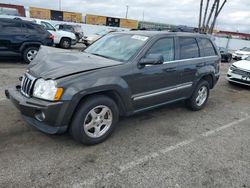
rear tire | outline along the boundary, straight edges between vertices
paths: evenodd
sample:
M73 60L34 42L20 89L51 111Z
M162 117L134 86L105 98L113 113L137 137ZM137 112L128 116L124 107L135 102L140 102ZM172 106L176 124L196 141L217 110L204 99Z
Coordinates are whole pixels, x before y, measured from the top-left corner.
M29 64L35 57L37 55L39 48L40 47L30 46L32 47L28 47L25 49L24 50L22 54L23 60L24 58L25 63Z
M107 139L111 135L114 130L119 118L119 112L118 108L116 104L113 100L108 97L101 95L96 95L84 100L79 106L75 114L74 115L73 120L69 129L71 136L77 141L86 145L92 145L100 143Z
M205 80L201 80L198 84L192 95L186 102L187 107L192 110L195 111L197 111L203 109L205 106L209 97L209 83Z
M68 38L62 38L60 42L60 47L66 49L72 48L71 47L71 40Z

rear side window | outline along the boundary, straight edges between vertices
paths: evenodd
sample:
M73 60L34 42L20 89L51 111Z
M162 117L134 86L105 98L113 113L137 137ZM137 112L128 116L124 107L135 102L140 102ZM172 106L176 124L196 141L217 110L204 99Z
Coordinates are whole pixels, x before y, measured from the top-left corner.
M216 55L216 52L213 45L209 39L201 39L200 42L201 40L201 45L203 49L204 56L212 56Z
M22 29L21 24L17 22L7 22L3 21L2 24L2 30L4 31L1 31L5 33L14 34L21 33Z
M164 60L165 62L174 60L174 39L172 38L164 38L159 40L155 43L154 43L147 53L146 56L146 57L150 55L151 54L161 54L164 58Z
M199 57L199 48L197 42L195 38L187 38L181 37L179 38L180 48L180 59L184 59L195 58Z

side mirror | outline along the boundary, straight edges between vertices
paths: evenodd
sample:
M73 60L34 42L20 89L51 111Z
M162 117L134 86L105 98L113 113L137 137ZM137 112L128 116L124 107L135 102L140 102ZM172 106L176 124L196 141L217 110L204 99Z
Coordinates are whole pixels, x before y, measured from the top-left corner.
M148 56L143 58L139 61L139 65L142 67L143 67L147 65L154 65L163 64L164 62L164 57L160 54L149 54Z

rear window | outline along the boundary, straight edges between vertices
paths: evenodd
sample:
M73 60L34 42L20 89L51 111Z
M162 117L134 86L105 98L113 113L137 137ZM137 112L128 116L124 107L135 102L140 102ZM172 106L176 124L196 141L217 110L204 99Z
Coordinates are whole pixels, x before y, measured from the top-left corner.
M199 48L197 42L195 38L187 38L181 37L179 38L180 48L180 59L184 59L195 58L199 57Z
M216 55L216 53L215 49L213 45L209 39L202 39L200 40L201 42L201 47L203 50L204 56L212 56Z

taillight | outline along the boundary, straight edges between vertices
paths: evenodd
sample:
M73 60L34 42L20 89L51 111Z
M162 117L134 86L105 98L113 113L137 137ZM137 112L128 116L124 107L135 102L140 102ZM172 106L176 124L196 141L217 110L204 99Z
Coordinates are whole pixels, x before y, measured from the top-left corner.
M47 38L54 40L54 35L49 35L49 37Z

